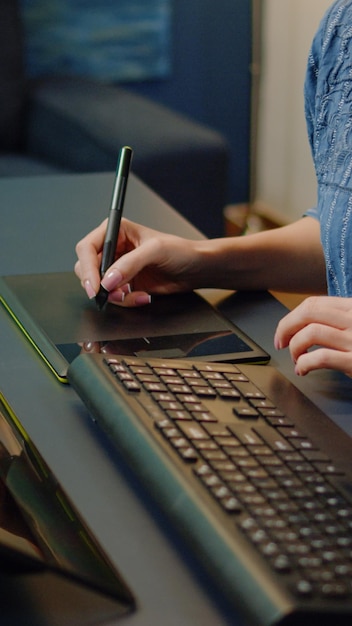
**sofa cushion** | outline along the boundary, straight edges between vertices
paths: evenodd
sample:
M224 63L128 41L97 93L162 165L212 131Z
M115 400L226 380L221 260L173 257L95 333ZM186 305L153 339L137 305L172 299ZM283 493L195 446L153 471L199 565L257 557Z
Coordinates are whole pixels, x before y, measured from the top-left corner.
M0 69L0 151L15 150L20 146L21 138L21 126L23 115L25 84L22 49L22 35L17 3L15 0L1 0L0 5L0 56L1 60Z

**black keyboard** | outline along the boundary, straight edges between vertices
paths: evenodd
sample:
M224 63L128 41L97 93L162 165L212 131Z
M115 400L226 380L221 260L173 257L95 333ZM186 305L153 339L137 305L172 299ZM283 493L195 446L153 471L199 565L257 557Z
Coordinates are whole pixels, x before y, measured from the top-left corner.
M98 423L113 440L117 448L216 584L227 597L252 623L265 626L277 624L309 625L315 617L319 624L352 624L352 440L271 366L217 364L187 360L148 359L85 354L75 360L69 370L69 380L91 411Z

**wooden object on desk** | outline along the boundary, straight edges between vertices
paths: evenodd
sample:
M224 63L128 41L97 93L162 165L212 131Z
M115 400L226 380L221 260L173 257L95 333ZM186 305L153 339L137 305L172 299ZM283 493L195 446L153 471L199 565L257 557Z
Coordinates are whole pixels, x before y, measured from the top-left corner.
M290 310L294 309L298 305L309 296L309 294L289 293L286 292L270 291L275 298Z

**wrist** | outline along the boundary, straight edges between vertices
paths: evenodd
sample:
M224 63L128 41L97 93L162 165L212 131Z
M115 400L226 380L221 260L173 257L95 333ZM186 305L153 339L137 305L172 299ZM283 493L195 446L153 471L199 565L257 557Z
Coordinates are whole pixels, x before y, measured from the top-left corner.
M244 250L240 251L243 247L240 238L227 238L222 238L196 241L194 248L196 255L196 267L198 268L197 287L222 288L229 289L236 288L243 263Z

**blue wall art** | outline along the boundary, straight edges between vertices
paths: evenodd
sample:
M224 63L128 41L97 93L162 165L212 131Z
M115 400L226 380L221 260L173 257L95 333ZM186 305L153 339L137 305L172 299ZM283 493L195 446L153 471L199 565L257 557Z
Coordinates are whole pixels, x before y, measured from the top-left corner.
M46 75L78 75L116 82L163 78L169 76L171 65L171 0L20 0L25 33L27 71L30 76L35 77Z

